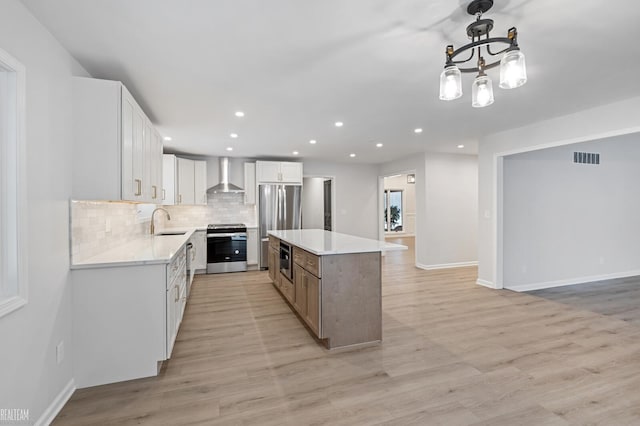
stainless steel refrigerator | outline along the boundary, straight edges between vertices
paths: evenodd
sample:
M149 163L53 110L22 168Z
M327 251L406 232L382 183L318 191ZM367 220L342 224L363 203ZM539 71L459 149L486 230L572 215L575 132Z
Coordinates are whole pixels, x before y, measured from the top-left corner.
M267 232L271 230L301 229L302 197L302 186L298 185L259 185L258 214L260 242L260 268L264 269L268 267L268 251L269 245Z

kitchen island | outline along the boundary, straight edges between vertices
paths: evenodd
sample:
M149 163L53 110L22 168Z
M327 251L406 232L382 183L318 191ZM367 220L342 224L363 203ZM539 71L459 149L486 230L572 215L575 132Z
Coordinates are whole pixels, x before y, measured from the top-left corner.
M314 335L330 349L377 343L382 340L381 273L381 252L393 250L406 250L406 246L321 230L285 230L281 231L269 231L269 252L268 257L269 275L274 285Z

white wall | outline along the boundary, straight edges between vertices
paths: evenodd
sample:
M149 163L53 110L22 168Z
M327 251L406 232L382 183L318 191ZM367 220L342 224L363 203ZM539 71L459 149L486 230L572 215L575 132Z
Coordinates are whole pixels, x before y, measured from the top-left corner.
M334 217L335 232L350 234L366 238L378 239L378 165L339 163L304 160L304 176L316 176L333 177L335 210L336 213Z
M0 4L0 47L12 55L26 67L26 133L27 155L27 192L28 212L24 212L28 222L28 300L26 306L0 319L0 408L29 408L31 422L38 419L61 391L72 379L72 344L71 292L69 276L69 199L71 195L72 140L71 76L87 74L18 0L3 0ZM65 341L65 359L59 366L56 362L56 345L61 341Z
M425 266L433 268L448 266L474 264L477 260L477 194L478 186L477 157L472 155L427 153L426 158L426 212L424 218L426 230Z
M411 184L407 182L407 174L400 174L399 176L389 177L385 177L384 184L385 189L396 190L403 190L403 195L402 204L403 228L402 232L406 235L414 235L415 233L416 210L415 183ZM391 232L391 234L396 234L395 232Z
M433 269L474 264L477 258L477 157L469 155L432 153L427 152L380 165L379 172L381 176L407 172L413 170L416 175L416 261L418 266L428 269Z
M503 173L504 263L504 288L526 290L580 282L586 282L609 276L640 275L640 243L638 245L640 200L637 185L640 180L640 137L632 134L603 140L553 148L505 157ZM600 153L601 165L573 164L573 151Z
M302 229L324 229L324 184L325 178L305 178L303 180L302 209Z
M640 96L615 103L548 120L527 126L487 136L479 142L479 216L478 239L479 283L491 287L502 288L502 269L497 265L500 258L498 242L500 238L499 197L501 185L501 156L535 149L581 142L640 131Z

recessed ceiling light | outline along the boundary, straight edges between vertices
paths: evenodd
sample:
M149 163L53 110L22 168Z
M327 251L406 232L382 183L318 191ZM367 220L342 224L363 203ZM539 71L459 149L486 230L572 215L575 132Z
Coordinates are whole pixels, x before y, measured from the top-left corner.
M238 112L235 112L235 116L238 117L243 117L245 116L244 112L240 111L236 111Z
M339 121L337 121L336 123L335 121L335 126L338 127L343 127L344 123Z
M166 141L171 141L172 139L171 137L167 136L165 136L164 139Z
M423 131L423 129L421 128L417 128L413 131L417 134L422 133Z
M383 147L383 144L382 143L378 143L377 142L376 147L379 148Z
M230 136L232 138L238 138L238 134L234 133L231 133Z
M350 156L352 158L356 157L356 154L355 153L351 153Z
M309 143L311 144L315 144L318 142L315 140L310 140Z
M458 147L456 148L461 149L465 147L465 145L461 144L460 144L456 146Z
M298 154L299 156L299 152L297 151L293 151L292 154L297 156Z
M233 148L231 147L227 147L226 150L229 151L233 151Z

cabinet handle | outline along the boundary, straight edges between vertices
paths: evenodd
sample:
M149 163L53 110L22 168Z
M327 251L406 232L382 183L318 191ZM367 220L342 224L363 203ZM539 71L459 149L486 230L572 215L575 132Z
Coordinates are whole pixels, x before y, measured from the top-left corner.
M178 302L180 298L180 289L177 285L175 288L176 288L176 296L174 300L174 302Z
M157 187L154 185L152 186L153 190L153 194L152 199L156 199L157 197Z
M181 204L182 204L182 196L180 193L179 198L179 199L178 203Z
M165 200L166 198L166 193L165 189L162 189L162 200Z
M137 188L136 193L133 195L137 196L141 196L142 194L142 180L140 179L135 179L134 181L136 182Z

